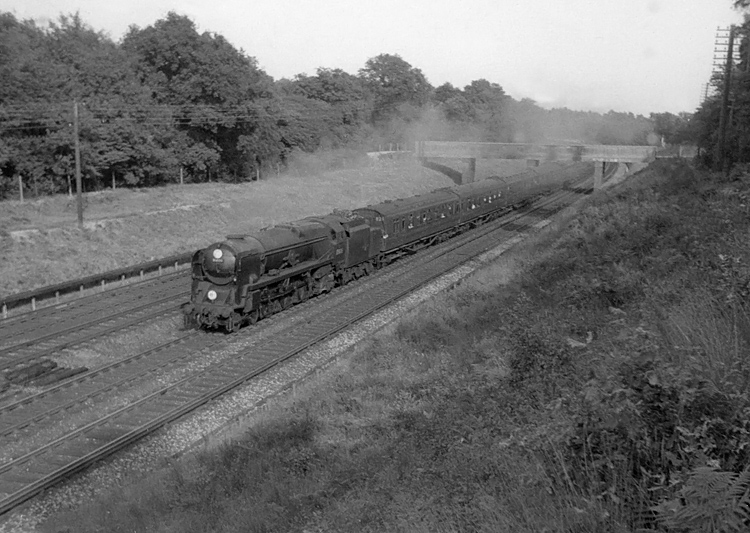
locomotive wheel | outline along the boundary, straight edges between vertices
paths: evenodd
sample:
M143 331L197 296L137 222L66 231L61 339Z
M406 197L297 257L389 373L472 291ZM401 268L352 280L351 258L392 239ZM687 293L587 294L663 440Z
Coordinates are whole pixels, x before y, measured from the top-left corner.
M259 314L260 318L265 318L271 315L270 309L268 304L261 304L259 308Z
M282 310L282 306L280 302L277 300L271 304L272 312L272 314L276 314Z
M301 287L297 290L296 294L299 301L302 302L306 301L309 297L309 295L308 291L306 287Z
M247 320L250 325L252 325L256 324L259 318L259 312L256 310L250 312L247 316Z
M287 309L293 305L293 300L291 296L288 296L284 297L281 304L283 309Z
M242 324L242 316L236 312L232 312L226 324L226 328L229 333L233 333L239 331Z

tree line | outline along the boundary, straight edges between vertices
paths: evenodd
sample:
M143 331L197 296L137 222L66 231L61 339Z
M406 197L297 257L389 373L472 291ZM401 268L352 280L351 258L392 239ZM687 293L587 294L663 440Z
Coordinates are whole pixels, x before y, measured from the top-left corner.
M0 11L0 163L0 199L18 197L18 177L30 194L41 195L68 191L74 171L73 107L77 103L82 175L85 191L97 190L114 184L145 187L178 182L241 181L287 165L295 152L340 151L345 154L373 150L384 144L411 146L418 139L502 142L563 142L617 144L645 144L654 124L650 118L612 111L606 114L542 108L531 99L513 100L499 84L481 78L460 89L447 83L434 88L422 72L399 56L385 53L369 59L355 75L339 69L318 68L314 75L300 74L291 79L275 80L260 68L256 60L218 34L198 31L192 19L173 13L145 28L131 27L119 43L88 26L78 14L61 17L45 27Z

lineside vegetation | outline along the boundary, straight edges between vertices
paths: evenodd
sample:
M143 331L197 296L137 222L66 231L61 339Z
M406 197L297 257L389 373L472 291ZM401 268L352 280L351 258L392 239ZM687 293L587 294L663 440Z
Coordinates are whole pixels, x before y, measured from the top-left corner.
M496 264L380 335L302 395L281 405L236 441L169 466L149 478L122 488L68 517L57 517L47 531L244 531L400 531L419 532L484 531L746 531L750 522L749 422L750 264L750 175L721 177L696 171L684 163L659 161L617 188L588 199L580 210L524 246L514 262Z

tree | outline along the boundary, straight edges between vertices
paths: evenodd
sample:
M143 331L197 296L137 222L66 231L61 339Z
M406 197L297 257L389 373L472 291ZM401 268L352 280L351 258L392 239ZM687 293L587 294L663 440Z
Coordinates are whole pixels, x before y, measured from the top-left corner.
M359 76L372 96L373 100L373 109L372 118L373 122L383 124L390 120L399 116L412 115L413 108L420 108L428 102L432 88L420 69L413 67L398 55L382 54L367 61L364 68L359 70Z
M472 120L482 128L482 140L496 142L507 142L513 139L509 121L504 120L504 109L506 102L509 98L499 84L490 82L483 79L473 81L465 87L463 93L466 100L471 107Z
M651 113L650 118L654 126L654 132L662 138L664 143L669 144L680 144L690 142L691 138L690 123L691 114L686 113L681 113L677 115L666 112L664 113Z
M315 76L298 75L290 86L290 93L318 102L306 104L297 101L297 105L307 106L311 122L322 121L327 125L328 132L321 133L327 148L332 148L359 143L364 132L368 131L367 122L372 112L372 107L362 80L339 69L327 69L319 68Z
M175 118L177 127L185 132L205 158L192 166L205 168L207 175L218 161L217 171L235 178L260 159L266 160L269 152L256 143L247 143L248 138L272 140L266 119L269 110L279 107L262 102L275 100L271 78L258 68L256 60L237 50L222 36L208 33L199 34L194 24L189 18L170 12L167 17L144 29L131 27L123 41L123 48L135 57L142 82L151 88L157 102L177 107ZM260 152L249 153L250 145ZM261 151L265 157L259 157Z

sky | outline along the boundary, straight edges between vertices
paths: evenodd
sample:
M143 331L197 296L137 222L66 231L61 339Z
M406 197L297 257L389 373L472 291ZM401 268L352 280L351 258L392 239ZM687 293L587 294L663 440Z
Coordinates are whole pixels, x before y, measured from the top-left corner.
M143 29L174 11L193 20L199 32L217 33L258 61L258 65L275 79L290 78L302 73L314 75L318 68L339 68L354 75L371 58L383 53L396 54L423 72L433 87L448 83L460 88L479 78L498 84L515 99L530 98L545 108L566 107L573 110L630 112L647 116L652 112L693 112L699 104L711 74L717 30L742 21L742 15L733 9L730 0L119 0L0 0L0 12L11 12L21 20L32 19L44 27L61 14L79 13L84 22L118 42L132 24Z

